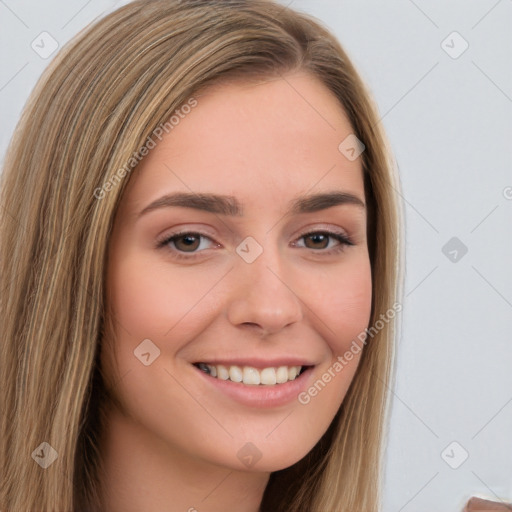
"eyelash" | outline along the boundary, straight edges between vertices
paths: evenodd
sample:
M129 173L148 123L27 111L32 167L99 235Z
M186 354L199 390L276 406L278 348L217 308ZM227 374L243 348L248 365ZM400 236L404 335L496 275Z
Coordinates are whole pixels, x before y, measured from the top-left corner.
M177 239L186 235L191 235L195 237L199 237L208 239L213 242L213 241L209 236L199 232L191 231L182 231L166 236L164 239L157 241L157 249L166 249L173 253L173 257L177 259L184 259L191 260L198 256L202 251L188 253L177 249L172 249L167 246L169 244ZM331 249L313 249L306 247L302 247L315 252L319 252L327 255L336 254L342 252L346 247L355 245L350 238L344 234L338 232L327 230L320 230L303 233L296 239L299 240L312 235L326 235L336 240L340 243Z

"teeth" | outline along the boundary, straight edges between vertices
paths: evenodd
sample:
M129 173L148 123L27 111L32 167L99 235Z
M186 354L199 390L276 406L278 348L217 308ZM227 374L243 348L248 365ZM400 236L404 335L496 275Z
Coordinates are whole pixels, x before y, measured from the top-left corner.
M277 383L283 383L288 381L288 367L284 366L282 366L277 369L276 375L276 379Z
M244 384L255 385L259 385L260 383L260 373L257 369L250 367L244 367L243 370L243 380Z
M237 366L231 366L229 369L229 377L231 381L236 382L242 382L243 378L243 374L241 368Z
M221 379L222 380L228 380L229 378L229 373L228 369L225 366L219 365L216 366L217 372L217 378ZM207 365L208 366L211 368L215 368L214 367Z
M270 367L259 370L255 368L247 366L242 367L234 365L229 367L221 365L212 365L204 363L199 363L195 365L201 370L211 376L223 380L230 380L238 383L242 382L247 385L273 385L285 383L294 380L301 373L302 366L292 366Z
M276 370L273 368L265 368L260 372L260 376L261 384L268 385L272 385L276 384L277 381L276 376Z

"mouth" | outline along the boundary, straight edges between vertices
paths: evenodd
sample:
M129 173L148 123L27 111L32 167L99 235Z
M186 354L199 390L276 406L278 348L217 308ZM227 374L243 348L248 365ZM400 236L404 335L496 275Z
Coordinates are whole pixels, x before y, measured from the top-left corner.
M202 362L198 362L193 365L207 375L215 379L237 383L240 383L251 386L278 386L287 383L296 379L307 370L311 367L309 366L285 366L258 368L248 366L230 365L214 364Z

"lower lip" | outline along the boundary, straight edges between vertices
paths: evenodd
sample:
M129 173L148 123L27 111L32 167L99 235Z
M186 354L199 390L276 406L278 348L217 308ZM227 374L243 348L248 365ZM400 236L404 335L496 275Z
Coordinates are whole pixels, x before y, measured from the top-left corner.
M272 385L248 385L212 377L196 367L193 366L207 383L236 401L246 406L262 408L271 408L286 405L298 399L298 395L306 388L314 367L309 367L296 378L292 381L280 384Z

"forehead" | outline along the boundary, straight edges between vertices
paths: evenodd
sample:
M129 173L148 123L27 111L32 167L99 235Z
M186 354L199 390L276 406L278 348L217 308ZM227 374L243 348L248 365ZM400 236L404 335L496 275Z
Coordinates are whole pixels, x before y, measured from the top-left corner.
M283 194L292 196L313 189L316 193L325 189L339 188L365 197L360 158L350 162L337 147L353 130L343 109L336 97L317 79L304 72L266 80L258 84L242 82L216 85L195 96L197 106L181 116L179 122L156 145L138 166L126 191L126 201L137 204L158 194L173 190L237 195L243 203L282 202Z

